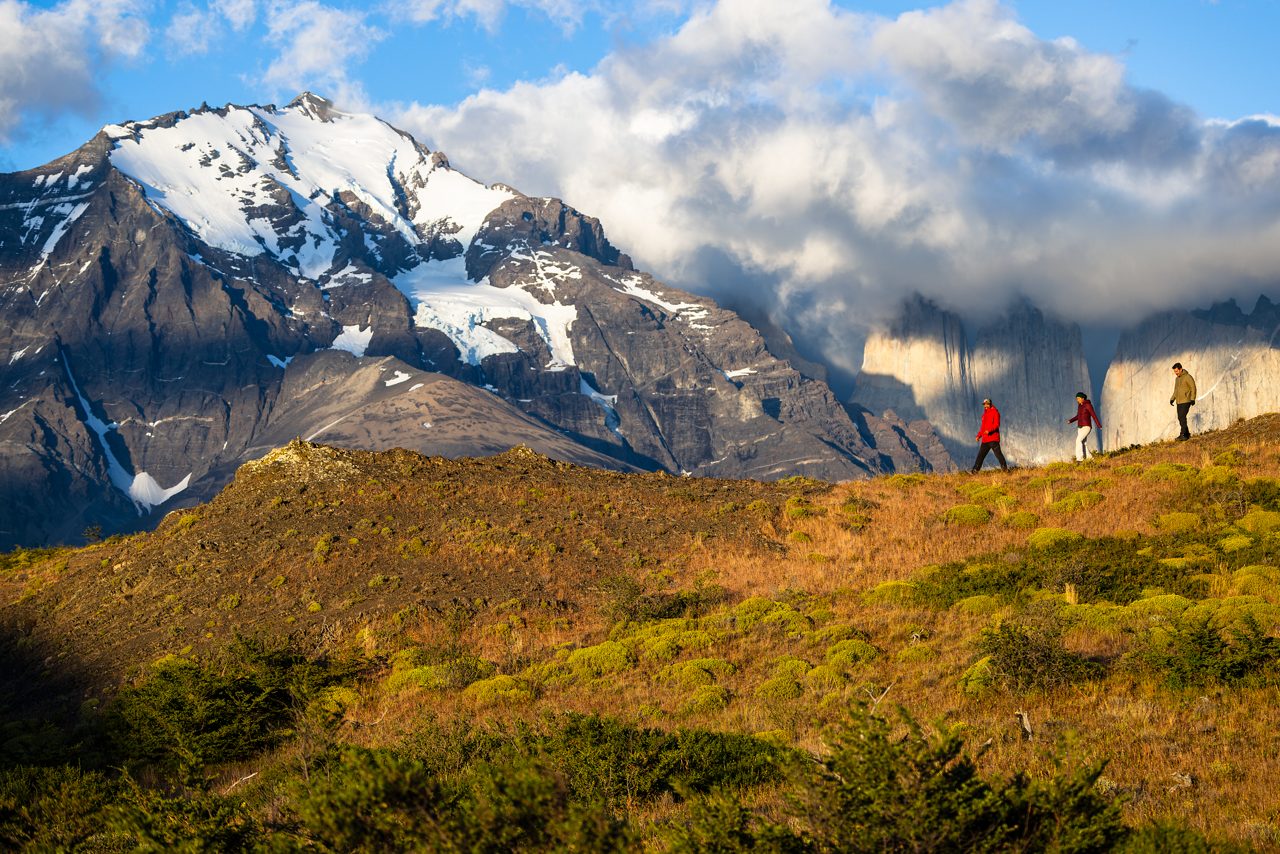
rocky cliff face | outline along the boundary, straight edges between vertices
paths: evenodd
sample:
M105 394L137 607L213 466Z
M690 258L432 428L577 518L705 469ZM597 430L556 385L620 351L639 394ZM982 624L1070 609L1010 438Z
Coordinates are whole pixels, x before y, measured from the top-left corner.
M553 456L587 463L727 477L771 478L799 474L834 480L927 463L928 430L889 425L845 409L826 386L773 356L755 329L714 303L668 287L639 271L606 239L602 224L555 199L533 199L501 185L484 186L453 170L445 157L371 116L343 114L316 96L304 95L285 108L229 106L110 126L78 151L39 169L0 176L0 501L0 546L65 540L92 524L109 531L147 526L163 511L217 491L237 465L296 435L375 449L395 444L430 453L485 453L522 442Z
M1103 434L1109 448L1173 438L1179 432L1174 410L1168 403L1175 382L1170 366L1180 361L1197 381L1198 399L1188 418L1193 432L1225 427L1239 419L1275 411L1280 404L1280 308L1264 296L1247 315L1233 302L1220 304L1207 311L1167 312L1150 318L1122 334L1104 382L1102 398Z
M1079 390L1092 394L1079 328L1050 319L1028 304L1018 305L994 322L979 328L971 339L962 319L917 296L907 301L897 320L887 329L870 334L854 396L857 402L873 412L890 412L903 419L926 419L936 430L950 455L962 466L970 465L978 447L974 439L981 417L981 399L991 397L1002 414L1002 448L1011 462L1034 463L1070 458L1074 432L1065 420L1075 414L1074 394Z

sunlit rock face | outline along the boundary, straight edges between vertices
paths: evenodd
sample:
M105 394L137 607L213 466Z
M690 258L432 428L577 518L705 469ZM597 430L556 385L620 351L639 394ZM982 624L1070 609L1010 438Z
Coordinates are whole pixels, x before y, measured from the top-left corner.
M1168 312L1155 315L1123 333L1103 385L1102 402L1104 440L1109 448L1173 438L1179 433L1175 410L1168 402L1175 385L1171 365L1179 361L1196 379L1198 398L1188 417L1193 433L1224 427L1238 420L1280 409L1280 306L1262 296L1249 314L1244 313L1234 301L1219 304L1206 311Z
M975 437L981 419L983 398L992 398L1002 415L1002 446L1009 460L1025 464L1070 458L1075 428L1065 420L1075 414L1075 392L1092 392L1078 326L1053 320L1029 304L1021 303L994 321L980 327L972 339L960 317L916 296L907 302L897 320L886 329L870 334L853 398L874 413L889 410L906 419L925 419L933 425L950 454L961 466L970 464L977 448Z

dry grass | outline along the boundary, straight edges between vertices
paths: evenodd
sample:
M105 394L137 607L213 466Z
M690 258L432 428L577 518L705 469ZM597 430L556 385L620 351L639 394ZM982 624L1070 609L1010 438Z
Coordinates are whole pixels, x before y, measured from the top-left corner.
M1031 529L1010 524L1017 513L1035 513L1039 524L1089 536L1157 536L1159 515L1193 506L1209 529L1243 512L1230 489L1146 474L1156 465L1207 467L1234 448L1238 478L1280 477L1280 416L1269 416L1185 442L1140 448L1085 463L990 474L878 479L835 486L730 484L587 472L519 456L486 463L421 462L409 456L342 454L343 477L294 492L260 466L181 526L166 523L154 534L99 545L0 576L7 624L24 621L47 648L80 653L111 682L129 673L130 663L227 637L232 630L296 630L319 647L345 645L377 657L410 646L465 649L531 684L536 699L511 706L482 706L461 691L389 690L375 680L341 732L360 744L395 743L427 715L440 719L526 720L545 711L595 712L662 727L696 726L777 735L799 748L822 750L824 732L854 703L903 704L919 719L964 723L987 771L1048 777L1060 758L1074 765L1106 759L1105 785L1124 796L1129 819L1169 818L1258 847L1280 846L1279 695L1275 685L1171 691L1153 674L1121 669L1099 679L1026 692L997 690L972 698L958 689L959 678L976 659L978 635L994 621L1033 614L1029 603L996 602L977 610L867 601L866 594L884 582L910 581L927 568L986 554L996 561L1024 556ZM689 708L691 688L662 675L671 662L715 657L736 669L713 680L730 693L724 708ZM683 615L620 623L617 577L631 578L633 594L654 597L722 588L724 595L690 602ZM1062 637L1065 648L1104 662L1134 650L1135 633L1119 628L1074 626ZM611 639L633 650L633 662L597 679L567 669L567 653ZM831 671L822 669L839 634L866 638L878 654ZM797 697L770 692L766 686L789 656L807 662ZM1222 560L1204 566L1207 596L1225 596L1236 582ZM968 503L988 508L991 520L974 525L947 521L948 510ZM755 596L775 602L775 620L755 620L740 609ZM310 559L319 535L338 534L323 564ZM646 630L682 639L650 656ZM1074 588L1045 592L1054 608L1079 601ZM232 589L243 593L235 610L217 609ZM1014 712L1026 713L1034 735L1026 740ZM304 609L313 598L324 606L318 615Z

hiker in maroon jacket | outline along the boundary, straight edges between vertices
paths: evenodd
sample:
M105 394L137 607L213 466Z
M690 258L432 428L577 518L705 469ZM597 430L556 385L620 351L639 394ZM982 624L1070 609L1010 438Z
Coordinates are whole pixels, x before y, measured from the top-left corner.
M971 470L972 473L978 473L988 452L992 452L999 463L1003 471L1007 472L1009 469L1000 447L1000 414L989 398L983 400L984 411L979 431L976 438L980 445L977 458Z
M1089 440L1095 426L1101 428L1101 424L1093 405L1084 392L1078 392L1076 398L1078 409L1076 417L1068 419L1068 423L1075 423L1077 427L1077 434L1075 442L1075 457L1078 462L1083 462L1090 456L1088 446Z

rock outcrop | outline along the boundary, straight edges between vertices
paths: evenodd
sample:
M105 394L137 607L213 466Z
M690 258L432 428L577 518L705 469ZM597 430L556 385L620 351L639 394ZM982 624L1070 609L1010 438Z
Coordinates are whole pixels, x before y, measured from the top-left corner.
M1280 307L1265 296L1259 298L1252 312L1245 314L1234 301L1219 304L1206 311L1177 311L1158 314L1122 334L1105 379L1102 396L1103 434L1108 448L1173 438L1178 432L1176 416L1168 401L1173 389L1172 363L1181 362L1197 381L1198 399L1188 418L1193 432L1225 427L1240 419L1280 410Z
M971 341L963 319L918 296L905 302L902 313L888 329L871 333L865 346L862 370L857 379L854 400L873 412L891 412L900 418L928 420L951 455L960 465L969 465L976 451L974 436L981 418L981 399L990 396L1002 413L1002 448L1012 462L1038 463L1070 457L1073 433L1065 420L1075 413L1074 396L1077 390L1092 394L1078 326L1053 320L1026 302L1017 305L998 319L979 328Z

